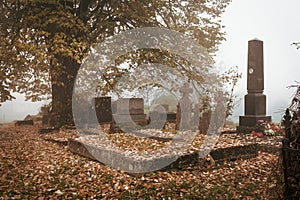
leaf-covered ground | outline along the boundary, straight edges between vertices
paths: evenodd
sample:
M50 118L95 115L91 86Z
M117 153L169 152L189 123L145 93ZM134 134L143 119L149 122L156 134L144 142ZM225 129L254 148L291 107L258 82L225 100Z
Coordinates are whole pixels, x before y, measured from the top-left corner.
M38 132L37 127L28 126L18 127L11 125L1 125L0 130L0 195L1 199L69 199L193 199L282 199L283 191L281 161L278 155L260 152L258 157L250 159L219 163L212 166L209 162L191 166L187 166L182 169L173 169L137 175L130 175L121 171L115 170L96 162L72 153L65 146L45 140ZM263 138L263 142L268 142L269 138ZM242 142L236 139L230 141ZM66 134L73 135L66 130Z

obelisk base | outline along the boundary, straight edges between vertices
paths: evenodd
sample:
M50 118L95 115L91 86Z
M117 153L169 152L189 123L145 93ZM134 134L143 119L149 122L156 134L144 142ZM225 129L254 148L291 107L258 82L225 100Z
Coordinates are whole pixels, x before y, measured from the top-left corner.
M263 120L265 122L271 122L271 116L259 115L247 115L245 116L240 116L239 119L239 126L237 128L237 132L240 133L248 133L255 130L256 128L256 126L259 120Z

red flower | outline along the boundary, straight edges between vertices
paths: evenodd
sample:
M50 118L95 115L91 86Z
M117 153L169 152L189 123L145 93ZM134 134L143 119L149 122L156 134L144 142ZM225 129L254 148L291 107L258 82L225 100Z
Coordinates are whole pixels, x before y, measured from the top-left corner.
M257 132L256 135L258 137L263 137L264 134L261 132Z
M263 133L261 132L252 131L251 133L253 136L262 137L263 137Z

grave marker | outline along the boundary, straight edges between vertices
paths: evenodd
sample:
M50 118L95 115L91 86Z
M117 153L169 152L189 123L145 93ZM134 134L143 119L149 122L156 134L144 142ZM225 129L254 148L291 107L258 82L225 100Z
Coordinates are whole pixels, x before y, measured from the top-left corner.
M128 123L133 122L137 124L145 124L147 123L146 114L144 114L144 102L143 98L119 98L117 102L117 109L116 114L113 115L114 118L117 123Z
M185 83L180 90L181 94L182 92L182 97L179 101L178 105L177 106L176 125L176 130L183 129L187 129L191 128L191 123L190 125L192 114L192 101L191 101L189 96L193 91L190 87L189 83Z
M95 97L94 100L95 106L95 110L98 121L101 124L105 123L109 123L112 122L112 114L111 101L111 97Z
M249 132L255 129L255 127L259 120L262 120L267 122L271 122L271 116L266 116L266 95L263 94L264 86L264 73L263 50L263 41L255 39L248 42L248 64L247 71L248 69L247 76L247 88L248 94L245 95L245 102L244 100L245 105L244 110L245 108L245 116L240 116L239 120L239 124L238 131L241 132Z

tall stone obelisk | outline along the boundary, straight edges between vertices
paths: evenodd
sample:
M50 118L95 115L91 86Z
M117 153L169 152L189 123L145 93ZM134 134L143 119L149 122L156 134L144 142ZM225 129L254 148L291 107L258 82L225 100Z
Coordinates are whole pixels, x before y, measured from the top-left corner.
M269 122L271 121L271 116L266 116L266 95L263 94L264 86L264 70L263 47L263 41L262 41L256 39L248 41L248 55L247 88L247 94L245 95L244 102L245 116L239 116L239 123L238 132L248 132L255 129L255 127L258 121L261 120Z

